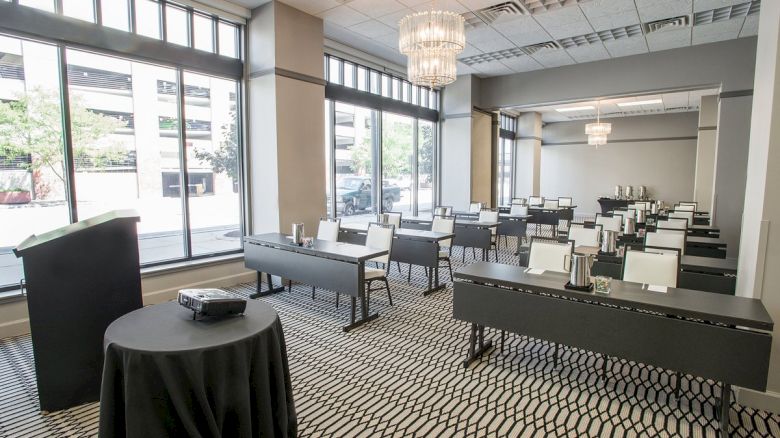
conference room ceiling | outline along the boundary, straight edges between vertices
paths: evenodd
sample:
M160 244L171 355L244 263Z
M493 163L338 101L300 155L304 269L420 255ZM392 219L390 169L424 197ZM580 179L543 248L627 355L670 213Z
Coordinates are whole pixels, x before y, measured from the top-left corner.
M718 94L719 89L702 89L697 90L611 98L562 104L553 104L541 106L506 108L501 110L505 113L515 115L524 112L539 112L542 116L542 121L546 123L555 122L596 119L598 107L600 103L601 118L606 119L610 118L698 111L702 96Z
M472 73L482 77L489 77L619 57L757 35L760 0L478 0L436 0L437 7L463 14L467 22L467 47L458 57L458 74ZM406 65L406 59L398 51L398 21L407 14L430 8L433 2L424 0L281 0L294 7L324 19L325 37L401 65ZM250 7L263 2L256 0L233 0Z

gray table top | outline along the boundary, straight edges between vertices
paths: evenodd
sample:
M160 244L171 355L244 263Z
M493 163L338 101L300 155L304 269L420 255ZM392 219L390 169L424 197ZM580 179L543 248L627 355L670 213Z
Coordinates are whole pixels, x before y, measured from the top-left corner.
M687 236L687 243L691 243L710 246L722 247L726 247L727 243L719 238L707 237L691 236Z
M715 272L727 274L736 274L737 270L737 259L723 259L717 258L686 255L682 255L680 259L681 267L685 270L698 270L710 272ZM598 255L599 248L590 246L577 246L574 252L589 254L593 254L596 258L603 257ZM619 256L607 256L607 258L614 260L623 258Z
M558 295L563 297L605 304L628 307L633 309L663 313L686 318L700 319L712 322L745 327L762 330L773 330L773 322L761 300L678 288L670 288L664 293L644 290L642 284L612 279L611 284L611 292L607 294L592 292L583 292L566 289L564 285L568 280L568 274L549 272L538 274L525 273L525 268L489 262L477 262L460 269L454 275L455 279L500 285L517 289L525 289Z
M717 227L712 226L708 225L693 225L688 227L689 230L698 230L702 231L717 232L721 230Z
M473 220L465 220L458 219L456 222L456 227L460 226L464 227L477 228L492 228L500 226L500 222L492 222Z
M455 233L444 233L425 230L420 230L404 228L395 228L395 236L399 238L406 238L416 240L439 241L449 239L454 237ZM362 223L349 223L347 224L342 224L340 228L347 230L361 232L367 232L368 228L368 224Z
M285 250L303 254L355 263L372 259L389 253L389 251L380 249L340 242L336 242L314 239L313 246L309 248L293 244L289 236L279 233L267 233L244 237L245 242L275 247L281 250Z
M499 213L499 219L519 220L532 218L534 216L530 214L524 215L514 215L507 213ZM457 212L457 211L453 213L459 216L479 217L479 213L465 212Z

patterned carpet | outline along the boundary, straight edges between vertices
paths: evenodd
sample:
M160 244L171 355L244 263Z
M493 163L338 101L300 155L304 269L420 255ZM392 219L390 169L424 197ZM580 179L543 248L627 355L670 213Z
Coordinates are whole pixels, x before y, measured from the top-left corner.
M335 309L335 293L319 290L312 302L310 286L297 285L290 291L263 298L279 312L284 328L301 436L371 437L382 436L523 437L717 437L718 422L714 415L720 394L717 384L688 376L683 381L681 399L675 399L670 382L674 376L672 372L621 360L611 359L607 382L600 381L601 357L578 349L562 348L557 368L553 366L551 345L545 342L509 334L504 352L494 351L468 369L463 368L469 329L468 324L452 320L452 287L426 297L421 294L426 282L422 268L413 269L411 285L406 283L406 264L401 275L394 264L390 275L394 306L389 306L385 293L373 293L370 305L382 315L376 320L347 334L340 329L348 320L348 305ZM25 336L0 340L0 437L34 437L95 436L98 423L97 402L44 416L38 412L30 338ZM730 413L732 436L780 436L780 416L757 411L733 404ZM253 283L236 286L232 290L245 296L256 289ZM500 258L503 263L517 263L511 252L502 248ZM460 266L461 252L457 248L453 254L454 268ZM470 251L466 252L466 263L473 261ZM487 335L496 339L499 334L490 330ZM442 278L450 282L445 269Z

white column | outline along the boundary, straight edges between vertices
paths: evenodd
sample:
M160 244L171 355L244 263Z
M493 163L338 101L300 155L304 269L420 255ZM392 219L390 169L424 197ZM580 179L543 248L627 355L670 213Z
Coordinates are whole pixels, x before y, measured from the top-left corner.
M542 133L541 113L532 112L521 114L517 119L517 131L515 167L515 197L541 196L540 189L541 153Z
M747 174L737 282L737 295L761 299L775 322L767 393L744 390L740 390L738 401L744 404L780 413L780 286L780 225L780 97L778 85L780 78L779 62L780 58L780 2L764 2L761 10L757 51L760 55L756 62Z
M698 208L703 211L712 211L712 204L714 180L717 133L718 109L718 95L702 96L699 113L696 164L694 188L694 200L698 202Z

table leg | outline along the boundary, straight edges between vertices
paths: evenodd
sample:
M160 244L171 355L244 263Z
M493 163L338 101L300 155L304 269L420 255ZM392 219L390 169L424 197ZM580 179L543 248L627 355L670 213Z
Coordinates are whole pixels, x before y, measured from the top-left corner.
M380 314L376 313L369 315L368 306L368 297L365 291L365 287L363 284L363 292L360 296L361 310L361 319L356 321L356 315L357 297L350 297L351 302L350 317L350 324L343 327L343 331L347 332L353 329L369 322L377 318ZM361 274L359 282L363 283L363 277ZM362 271L363 267L361 264L360 268Z
M252 299L268 296L277 293L285 291L284 285L276 288L273 287L272 276L270 273L266 273L266 275L268 286L268 291L262 291L261 288L262 283L261 280L261 272L258 271L257 276L257 286L256 293L250 295L249 298Z
M482 355L487 351L492 348L492 341L488 340L487 343L484 338L484 326L473 323L472 324L469 342L469 348L466 359L464 362L464 368L466 368L475 361L479 360ZM477 348L477 343L479 343L479 348Z
M729 418L730 403L731 391L731 385L722 381L721 386L721 395L720 418L720 434L721 438L729 438L729 429L730 425Z

